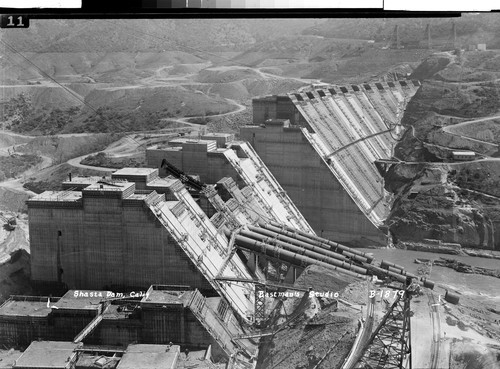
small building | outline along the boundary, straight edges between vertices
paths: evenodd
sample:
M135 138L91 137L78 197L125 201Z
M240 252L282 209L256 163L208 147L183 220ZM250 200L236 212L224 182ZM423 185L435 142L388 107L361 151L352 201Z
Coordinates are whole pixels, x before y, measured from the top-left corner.
M74 350L82 345L71 342L47 341L33 341L30 345L15 362L12 368L21 369L36 369L34 368L44 369L48 368L53 369L73 369L77 360L77 352Z
M475 153L472 151L454 151L453 150L452 155L453 160L463 161L474 160L475 158Z
M228 143L235 140L235 138L234 134L226 133L208 133L203 135L202 139L205 140L212 140L216 141L217 147L220 148L225 148Z
M468 51L486 51L486 44L482 43L480 44L472 44L468 45Z

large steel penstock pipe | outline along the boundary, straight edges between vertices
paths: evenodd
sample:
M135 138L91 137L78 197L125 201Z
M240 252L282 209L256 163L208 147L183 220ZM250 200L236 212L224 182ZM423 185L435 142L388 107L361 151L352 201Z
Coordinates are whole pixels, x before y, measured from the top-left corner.
M239 233L242 235L254 239L267 243L271 244L279 242L298 246L304 249L312 251L322 255L328 256L338 260L347 261L348 259L341 254L336 253L327 249L300 241L286 236L283 236L271 231L251 226L249 226L250 231L243 231ZM267 240L265 239L273 241L271 242L265 241Z
M285 226L271 220L268 224L259 221L259 226L266 229L276 232L278 232L305 242L311 242L311 240L316 241L317 245L322 245L326 248L333 251L342 253L346 251L352 254L360 256L366 258L368 263L370 263L373 261L373 257L367 254L348 247L318 236L309 234L308 233Z
M399 273L397 273L372 265L366 265L367 269L371 272L376 275L383 276L389 276L402 283L405 283L406 279L407 278Z
M294 265L301 266L305 264L308 265L316 265L341 272L356 277L362 277L363 274L366 274L366 269L354 266L332 259L327 262L322 261L284 249L261 242L239 235L235 236L235 244L240 247L279 259L285 262L288 262ZM330 263L332 260L337 264Z
M382 260L380 266L380 267L384 269L389 269L387 268L391 267L395 269L404 270L404 267L401 266L387 261L386 260Z

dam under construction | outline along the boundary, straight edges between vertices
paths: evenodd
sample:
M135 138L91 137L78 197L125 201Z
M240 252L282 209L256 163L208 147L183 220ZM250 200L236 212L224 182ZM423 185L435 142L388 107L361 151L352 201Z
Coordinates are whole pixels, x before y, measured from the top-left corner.
M0 345L27 348L16 367L35 368L41 345L50 352L66 342L59 364L70 362L73 368L92 367L81 363L91 357L124 369L130 359L149 352L170 368L290 368L287 358L300 353L303 367L360 368L422 368L422 349L431 353L431 368L446 367L449 344L441 339L442 305L458 305L461 296L450 290L436 298L434 280L356 248L362 246L387 246L391 239L385 222L392 204L378 163L392 160L394 148L404 132L400 122L406 105L420 87L419 81L406 81L343 86L315 86L282 96L269 96L253 100L253 124L241 128L238 139L231 134L209 133L196 138L180 137L146 148L146 168L121 168L108 177L71 176L62 183L62 191L46 191L27 200L31 251L31 280L39 287L63 292L59 296L13 296L0 306ZM288 345L292 349L279 360L272 350ZM196 356L198 366L189 366L188 359Z
M329 238L355 245L372 244L387 245L387 232L384 228L384 222L390 210L391 198L384 188L383 178L376 165L377 160L390 159L395 146L403 132L400 122L405 106L418 89L419 81L394 82L306 89L299 93L291 93L286 96L272 96L254 100L253 126L241 127L241 138L251 143L257 152L317 233Z

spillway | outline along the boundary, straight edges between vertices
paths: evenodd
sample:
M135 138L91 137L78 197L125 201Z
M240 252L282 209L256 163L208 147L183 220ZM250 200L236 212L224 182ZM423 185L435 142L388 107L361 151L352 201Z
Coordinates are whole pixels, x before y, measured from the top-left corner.
M400 123L406 105L421 85L418 81L403 80L394 82L341 86L334 85L308 88L282 96L269 96L253 100L254 117L252 125L241 127L240 137L249 142L297 206L317 234L350 245L387 244L387 236L382 230L390 209L390 196L384 189L383 179L375 165L376 160L391 158L394 147L404 131Z

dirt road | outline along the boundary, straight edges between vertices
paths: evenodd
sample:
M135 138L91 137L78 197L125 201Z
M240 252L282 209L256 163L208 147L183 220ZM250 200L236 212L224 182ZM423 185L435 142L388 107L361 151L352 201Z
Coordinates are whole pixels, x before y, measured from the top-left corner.
M108 172L113 172L117 169L115 168L100 167L94 166L90 166L82 164L79 163L88 156L98 154L96 153L89 153L91 154L87 154L68 160L67 163L74 167L79 168L97 170L95 171L100 171L110 173Z
M13 178L0 182L0 187L8 188L17 191L26 193L33 197L36 194L24 188L22 182L27 178L48 167L52 166L53 162L52 158L48 157L49 156L40 155L42 159L42 162L38 164L19 175L15 178Z

